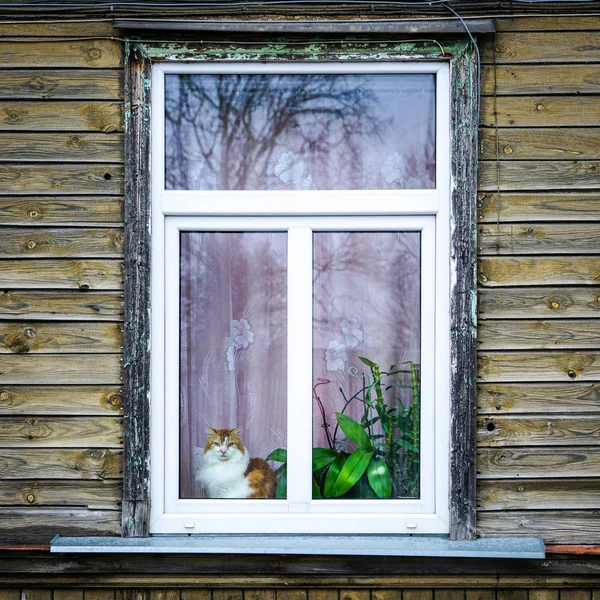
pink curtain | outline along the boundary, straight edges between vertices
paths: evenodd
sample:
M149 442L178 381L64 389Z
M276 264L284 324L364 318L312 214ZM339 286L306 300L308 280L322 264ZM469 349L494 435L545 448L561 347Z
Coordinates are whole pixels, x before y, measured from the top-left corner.
M181 301L180 408L181 426L180 449L180 494L182 498L202 497L204 492L195 485L195 471L199 465L207 436L205 427L226 428L242 427L242 438L251 456L265 458L273 449L286 446L286 430L287 258L286 237L284 233L245 233L193 232L181 234Z

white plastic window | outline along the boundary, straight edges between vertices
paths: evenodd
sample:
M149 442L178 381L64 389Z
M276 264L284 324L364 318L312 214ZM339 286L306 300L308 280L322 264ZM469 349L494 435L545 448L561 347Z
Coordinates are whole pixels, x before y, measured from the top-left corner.
M155 65L152 82L152 258L151 533L443 533L448 531L449 372L449 66L436 63L237 64L177 64ZM249 456L268 459L276 477L276 490L267 498L216 497L198 475L204 463L208 429L242 429L240 436Z

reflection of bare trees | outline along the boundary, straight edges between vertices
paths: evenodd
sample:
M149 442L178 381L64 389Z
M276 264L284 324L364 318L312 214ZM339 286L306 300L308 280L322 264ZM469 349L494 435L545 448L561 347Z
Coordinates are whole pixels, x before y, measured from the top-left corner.
M359 162L362 142L366 136L382 146L390 123L390 113L381 110L376 93L364 83L360 75L238 75L167 76L166 115L167 141L167 187L171 189L262 189L272 187L265 176L281 158L282 149L297 158L284 157L290 164L281 164L273 183L281 187L307 187L313 180L299 181L303 174L325 168L334 147L339 164L355 165ZM336 169L331 163L328 168Z

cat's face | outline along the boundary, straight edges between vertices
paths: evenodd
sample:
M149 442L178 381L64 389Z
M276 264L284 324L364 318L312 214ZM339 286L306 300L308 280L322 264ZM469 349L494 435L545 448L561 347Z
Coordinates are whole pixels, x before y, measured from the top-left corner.
M240 437L241 429L218 429L208 428L209 437L204 448L204 453L205 457L209 457L213 460L223 462L238 458L245 453L245 448Z

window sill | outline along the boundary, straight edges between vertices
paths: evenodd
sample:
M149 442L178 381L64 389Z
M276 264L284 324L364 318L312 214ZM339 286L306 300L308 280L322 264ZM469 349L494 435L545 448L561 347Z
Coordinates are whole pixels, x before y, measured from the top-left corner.
M380 556L534 559L545 559L545 546L541 538L484 538L471 541L450 541L447 536L346 535L232 535L215 534L211 535L163 535L146 538L92 537L62 537L58 534L51 542L51 553L66 553L217 554L326 555L349 556L353 555Z

